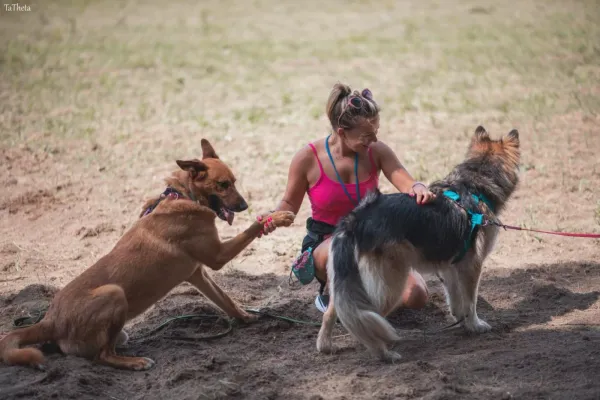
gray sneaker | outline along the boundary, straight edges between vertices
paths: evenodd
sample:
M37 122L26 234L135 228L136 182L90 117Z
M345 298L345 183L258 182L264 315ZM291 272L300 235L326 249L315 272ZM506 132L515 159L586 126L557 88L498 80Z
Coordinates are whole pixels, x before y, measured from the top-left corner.
M318 310L324 314L327 309L329 301L329 295L322 295L318 294L315 299L315 305Z

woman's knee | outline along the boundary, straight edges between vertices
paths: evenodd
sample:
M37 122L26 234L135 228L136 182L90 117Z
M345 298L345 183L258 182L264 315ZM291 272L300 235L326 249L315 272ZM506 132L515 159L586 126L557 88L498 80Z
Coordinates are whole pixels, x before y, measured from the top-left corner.
M409 275L404 295L404 307L414 309L420 309L425 307L428 301L429 294L427 288L425 281L420 274L414 272Z
M420 309L424 308L427 304L428 300L428 293L427 289L419 286L416 286L413 290L411 297L411 308L416 309Z
M316 271L320 275L319 278L325 278L327 273L326 268L328 257L330 240L328 238L318 246L313 252L313 257Z

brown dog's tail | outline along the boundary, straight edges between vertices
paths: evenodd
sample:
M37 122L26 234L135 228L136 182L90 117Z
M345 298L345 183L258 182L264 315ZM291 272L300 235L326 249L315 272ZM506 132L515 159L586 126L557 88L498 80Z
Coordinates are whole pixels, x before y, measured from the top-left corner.
M23 365L29 366L40 369L43 369L44 356L40 350L33 348L25 348L21 349L20 346L40 343L52 340L52 331L47 322L42 321L38 324L11 332L5 338L0 341L0 357L6 364Z

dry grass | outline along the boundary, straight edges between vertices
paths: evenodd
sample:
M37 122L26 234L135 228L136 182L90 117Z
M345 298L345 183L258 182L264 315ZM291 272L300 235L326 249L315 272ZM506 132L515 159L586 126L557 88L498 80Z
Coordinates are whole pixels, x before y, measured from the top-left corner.
M123 216L131 223L142 198L161 188L160 177L173 167L173 159L198 155L200 137L210 138L224 158L233 165L254 214L276 204L285 186L289 159L303 144L328 132L323 106L329 89L337 79L358 87L369 86L383 107L381 138L395 149L411 173L419 180L430 181L444 175L462 156L469 135L480 122L497 135L518 127L523 138L523 187L508 219L524 225L560 229L596 229L598 188L600 182L598 112L600 108L600 15L597 1L552 2L528 1L515 5L490 2L342 2L275 3L270 1L238 2L185 2L171 7L159 2L77 1L37 5L28 13L0 12L0 142L4 148L33 154L36 160L43 160L44 178L35 173L36 167L16 167L4 174L6 182L40 182L45 186L77 183L70 189L92 202L80 219L101 209L110 220ZM293 252L302 230L302 224L269 240L266 249L285 247ZM305 203L301 217L308 215ZM386 181L383 190L392 190Z

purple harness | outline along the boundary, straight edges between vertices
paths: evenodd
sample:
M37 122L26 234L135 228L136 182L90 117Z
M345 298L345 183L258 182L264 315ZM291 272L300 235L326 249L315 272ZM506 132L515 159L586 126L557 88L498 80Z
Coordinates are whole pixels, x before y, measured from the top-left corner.
M183 197L183 196L180 192L175 189L171 187L167 187L163 193L160 196L157 202L146 209L146 210L143 215L144 216L148 215L149 214L158 206L161 201L168 197L171 199L178 199Z

